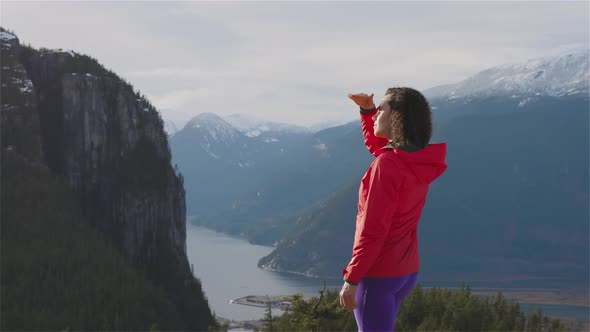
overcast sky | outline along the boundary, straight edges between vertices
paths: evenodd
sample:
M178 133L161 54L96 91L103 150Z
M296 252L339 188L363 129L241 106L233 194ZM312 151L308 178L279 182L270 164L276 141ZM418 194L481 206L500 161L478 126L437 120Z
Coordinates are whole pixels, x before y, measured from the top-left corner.
M43 47L69 49L92 56L124 78L149 98L166 120L171 120L180 126L202 111L223 114L244 113L274 121L310 125L319 122L353 120L358 116L357 109L347 97L348 92L374 92L378 101L389 86L408 86L423 90L437 85L457 82L484 69L501 64L519 62L538 57L556 55L589 47L589 2L586 2L289 2L0 2L2 26L15 32L21 41L37 48Z

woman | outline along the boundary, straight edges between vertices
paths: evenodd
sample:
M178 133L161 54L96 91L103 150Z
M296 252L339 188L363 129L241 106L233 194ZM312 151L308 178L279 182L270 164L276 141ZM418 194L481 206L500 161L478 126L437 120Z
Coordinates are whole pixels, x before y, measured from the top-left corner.
M348 312L353 311L359 331L393 331L397 312L403 300L415 286L419 265L417 230L419 219L426 200L429 185L446 170L446 143L428 144L432 134L431 112L428 102L420 92L410 88L389 88L377 109L373 101L373 94L348 94L359 107L363 134L368 151L376 157L361 180L352 257L343 274L344 284L340 293L340 303Z

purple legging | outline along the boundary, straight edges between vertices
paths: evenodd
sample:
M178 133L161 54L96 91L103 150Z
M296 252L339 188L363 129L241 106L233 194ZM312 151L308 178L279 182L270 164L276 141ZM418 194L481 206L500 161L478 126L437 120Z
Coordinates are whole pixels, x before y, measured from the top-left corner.
M356 295L356 300L358 307L353 311L359 332L377 331L381 332L386 331L394 331L394 325L399 308L402 302L415 286L417 279L417 273L413 273L402 277L382 278L363 278L359 285Z

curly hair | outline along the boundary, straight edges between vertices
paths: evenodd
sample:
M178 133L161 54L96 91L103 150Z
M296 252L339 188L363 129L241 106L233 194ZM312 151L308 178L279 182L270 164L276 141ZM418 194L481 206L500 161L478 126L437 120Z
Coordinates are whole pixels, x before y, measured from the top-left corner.
M429 104L425 97L418 91L412 88L406 87L394 87L387 90L385 95L392 95L391 100L389 104L393 113L392 120L392 128L393 142L399 144L405 144L409 143L421 148L427 147L432 135L432 128L431 109Z

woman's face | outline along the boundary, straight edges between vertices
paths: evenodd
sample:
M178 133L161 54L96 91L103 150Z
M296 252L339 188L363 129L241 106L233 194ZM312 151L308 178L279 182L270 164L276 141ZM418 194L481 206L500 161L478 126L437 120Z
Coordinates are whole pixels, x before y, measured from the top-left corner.
M390 94L383 97L378 108L377 113L373 117L374 123L374 135L378 137L386 138L391 139L392 133L391 134L392 126L391 120L392 114L391 109L389 103L391 99L392 95Z

